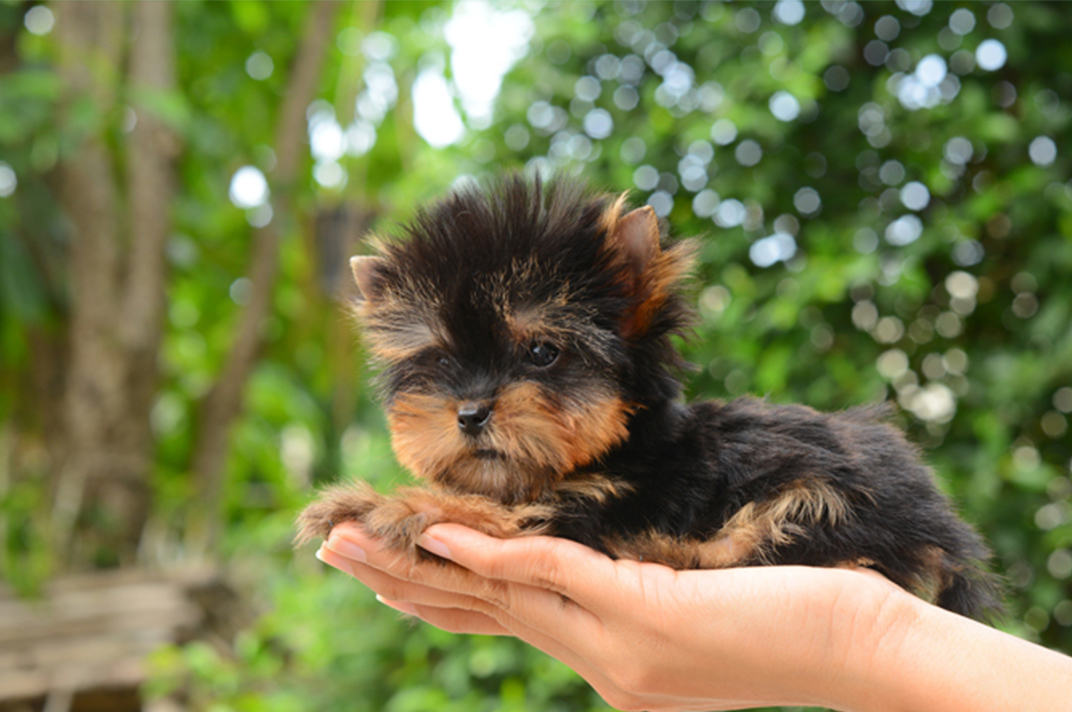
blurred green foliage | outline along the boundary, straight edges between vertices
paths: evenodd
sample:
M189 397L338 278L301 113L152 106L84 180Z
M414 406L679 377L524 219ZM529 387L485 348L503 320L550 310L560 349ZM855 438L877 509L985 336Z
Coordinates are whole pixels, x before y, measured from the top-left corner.
M228 648L200 643L159 651L148 695L183 694L197 710L582 710L606 707L572 672L516 641L451 635L401 621L358 586L290 547L291 521L316 483L361 476L386 489L406 477L394 463L357 344L329 285L345 270L315 231L316 216L345 207L376 217L374 229L391 232L420 201L441 193L459 176L482 176L510 167L567 172L656 207L676 235L700 235L704 246L694 292L700 319L684 350L700 368L688 386L691 397L729 397L749 392L829 410L886 398L902 405L901 423L925 450L942 483L991 542L1011 588L1009 631L1072 653L1072 318L1072 183L1069 178L1072 16L1058 4L949 2L698 3L621 1L519 5L531 18L528 50L505 77L490 120L467 114L455 82L455 108L470 124L464 138L442 149L429 146L415 130L413 85L425 70L459 81L444 27L471 3L355 3L342 13L314 115L347 127L364 120L364 147L333 159L341 172L324 174L311 159L286 231L266 350L247 388L245 413L233 430L225 496L227 527L221 555L262 615ZM191 494L188 466L197 403L221 365L235 323L253 216L228 201L229 180L241 165L271 168L271 129L307 8L303 3L242 2L178 4L179 89L172 96L128 96L131 104L151 103L183 136L161 384L151 418L157 441L150 559L159 564L183 559L177 518ZM23 30L25 5L2 4L0 21L17 48L20 67L0 74L0 166L17 176L17 187L0 198L0 416L8 450L18 430L21 469L1 468L4 571L33 581L48 572L46 474L33 454L32 388L25 386L28 328L58 328L65 297L65 229L47 178L85 121L123 121L86 110L59 127L50 38ZM249 61L259 51L275 69L256 80ZM389 67L394 94L368 72Z

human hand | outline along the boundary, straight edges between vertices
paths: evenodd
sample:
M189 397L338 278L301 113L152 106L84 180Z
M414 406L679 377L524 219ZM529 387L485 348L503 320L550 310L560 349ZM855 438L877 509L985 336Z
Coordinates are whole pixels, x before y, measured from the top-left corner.
M575 669L611 706L627 710L738 709L775 704L822 705L848 709L868 709L874 690L866 681L877 643L894 644L919 602L879 575L860 570L795 567L757 567L711 571L675 571L661 565L614 560L571 541L546 537L496 540L455 524L432 526L421 539L422 547L455 563L416 562L383 549L356 526L339 525L318 554L323 561L353 575L378 593L383 603L454 633L513 634Z

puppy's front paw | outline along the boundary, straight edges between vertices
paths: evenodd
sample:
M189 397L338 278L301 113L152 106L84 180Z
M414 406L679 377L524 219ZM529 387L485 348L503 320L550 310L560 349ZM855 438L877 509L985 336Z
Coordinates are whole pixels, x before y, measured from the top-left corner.
M425 528L440 522L454 522L470 527L491 536L503 538L549 533L555 510L547 504L529 504L507 507L480 495L460 495L418 487L403 488L390 497L379 494L366 483L358 482L324 491L317 501L307 507L299 517L297 542L301 544L318 537L327 538L334 526L345 521L359 522L368 534L381 540L386 548L408 555L414 560L436 558L416 545Z
M368 534L381 540L384 547L417 559L432 558L415 543L425 528L442 519L442 512L416 489L404 490L394 498L381 495L365 482L354 483L326 490L299 515L297 543L302 544L317 538L327 538L334 526L346 521L358 522Z
M442 512L420 497L399 496L385 499L381 504L369 512L361 521L366 533L380 540L384 548L406 555L413 561L426 560L436 558L417 545L417 541L426 528L443 520Z
M318 538L326 539L334 526L346 521L363 522L370 513L385 503L388 499L375 491L367 482L355 482L350 484L331 488L321 492L316 501L309 505L302 511L297 520L298 530L295 540L298 546Z

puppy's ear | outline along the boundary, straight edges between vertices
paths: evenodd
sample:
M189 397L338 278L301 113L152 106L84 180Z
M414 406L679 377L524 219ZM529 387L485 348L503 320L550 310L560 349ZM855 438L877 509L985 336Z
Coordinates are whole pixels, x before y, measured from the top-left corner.
M350 266L362 300L368 302L374 301L377 295L375 288L375 274L377 267L382 261L382 257L370 256L355 256L350 258Z
M627 268L637 275L643 274L652 263L661 253L658 222L654 209L649 205L630 212L617 220L612 233L613 247L625 262Z
M615 255L622 281L633 298L633 304L623 317L622 336L628 338L643 336L651 329L654 320L679 283L691 269L695 249L693 243L686 241L676 242L663 250L657 216L651 206L645 206L620 216L625 198L624 194L605 212L604 223L608 229L607 246Z

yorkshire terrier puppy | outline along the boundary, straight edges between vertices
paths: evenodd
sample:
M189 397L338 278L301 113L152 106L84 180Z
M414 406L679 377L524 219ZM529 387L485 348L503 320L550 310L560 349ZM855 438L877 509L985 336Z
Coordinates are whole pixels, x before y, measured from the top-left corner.
M299 516L299 541L327 535L335 524L352 519L399 551L431 558L414 544L426 526L453 521L499 537L547 534L572 539L614 557L656 562L680 569L782 564L872 567L896 583L948 609L980 619L1001 609L996 579L984 569L990 553L978 535L954 514L913 445L883 420L886 407L866 407L826 414L798 405L777 405L751 398L681 404L678 373L685 367L670 338L687 330L692 314L679 289L691 267L695 243L666 239L650 206L627 212L624 199L592 194L569 181L547 184L513 175L485 188L463 187L415 216L404 239L378 242L378 255L350 261L361 296L355 306L372 354L382 369L380 384L395 452L401 464L429 484L384 496L362 482L327 490Z

